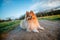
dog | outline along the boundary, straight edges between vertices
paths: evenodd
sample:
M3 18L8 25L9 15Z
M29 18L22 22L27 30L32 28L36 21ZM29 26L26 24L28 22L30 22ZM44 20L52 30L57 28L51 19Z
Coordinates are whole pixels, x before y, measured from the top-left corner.
M26 13L25 18L22 22L21 20L20 27L23 29L25 29L29 32L39 32L38 28L39 29L45 30L44 29L44 28L40 26L37 18L33 11L28 12L27 10Z

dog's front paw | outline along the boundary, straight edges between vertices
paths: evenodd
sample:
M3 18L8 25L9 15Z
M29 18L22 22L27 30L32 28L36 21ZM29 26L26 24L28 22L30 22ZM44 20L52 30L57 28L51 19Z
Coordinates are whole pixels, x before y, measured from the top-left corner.
M40 32L36 29L34 29L33 32L35 32L39 33Z
M44 27L40 27L38 28L44 30Z
M28 29L25 31L30 32L32 31Z

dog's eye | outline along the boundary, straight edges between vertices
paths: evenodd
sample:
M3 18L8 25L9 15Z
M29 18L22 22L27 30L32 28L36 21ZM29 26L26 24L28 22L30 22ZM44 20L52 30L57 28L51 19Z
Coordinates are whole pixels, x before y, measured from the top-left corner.
M29 15L26 16L29 17Z

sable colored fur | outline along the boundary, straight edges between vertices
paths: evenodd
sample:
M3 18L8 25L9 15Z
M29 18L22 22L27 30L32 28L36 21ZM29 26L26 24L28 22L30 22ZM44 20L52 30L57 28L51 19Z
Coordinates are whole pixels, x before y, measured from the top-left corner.
M35 32L39 32L38 28L39 29L40 29L44 30L44 28L40 26L37 18L33 11L29 11L31 12L26 12L25 19L21 22L20 27L27 30L27 31L31 32L31 31Z

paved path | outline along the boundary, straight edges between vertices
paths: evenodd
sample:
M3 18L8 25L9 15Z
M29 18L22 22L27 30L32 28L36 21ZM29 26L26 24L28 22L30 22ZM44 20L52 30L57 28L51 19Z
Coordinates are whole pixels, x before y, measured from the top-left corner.
M39 33L27 32L24 30L23 30L18 26L13 30L5 35L8 35L6 36L5 37L3 40L60 40L60 24L59 26L60 21L52 21L44 20L40 20L39 22L41 26L45 28L45 30L40 30L40 32Z

